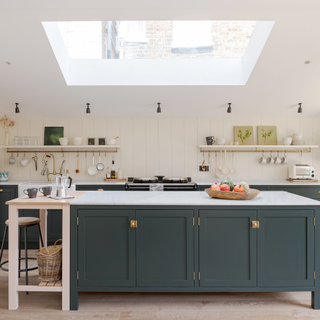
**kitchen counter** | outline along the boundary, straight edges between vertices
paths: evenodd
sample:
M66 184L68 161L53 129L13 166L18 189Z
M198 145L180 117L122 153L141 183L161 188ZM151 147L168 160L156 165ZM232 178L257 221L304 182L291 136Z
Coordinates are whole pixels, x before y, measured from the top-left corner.
M278 186L284 185L288 186L305 185L315 186L320 185L320 181L316 182L295 182L287 181L286 178L278 179L280 178L261 178L257 179L236 177L230 177L231 181L233 181L235 185L242 182L246 182L250 185L280 185ZM194 178L193 181L199 185L210 185L215 183L219 183L226 178Z
M261 191L256 198L249 200L227 200L210 198L204 191L184 192L163 192L137 191L133 192L103 191L89 191L70 202L70 241L71 245L70 272L70 310L79 309L79 292L264 292L307 291L312 292L311 306L315 309L320 309L320 262L319 258L320 246L320 202L284 191Z
M257 178L259 179L248 178L230 177L231 180L235 182L235 184L245 181L250 185L288 185L292 186L299 185L306 185L315 186L320 185L320 181L316 182L292 182L288 181L284 178L281 179L277 178ZM81 179L73 178L73 185L125 185L126 181L116 182L105 181L102 179ZM26 184L30 182L40 183L45 185L55 184L55 180L51 181L30 178L29 180L24 179L10 180L6 182L1 182L0 180L0 185L18 185ZM215 178L192 178L192 181L198 184L199 186L204 185L210 185L215 183L219 183L225 178Z
M89 191L71 202L71 205L126 205L150 205L154 206L159 205L182 206L229 206L233 207L244 206L248 206L252 207L259 206L306 206L310 205L315 206L320 206L320 201L313 200L290 193L281 191L261 191L256 198L249 200L234 200L218 199L209 197L206 192L202 191L188 192L186 197L186 192L156 192L144 191L126 192L125 194L121 191L107 191L103 192L99 191Z

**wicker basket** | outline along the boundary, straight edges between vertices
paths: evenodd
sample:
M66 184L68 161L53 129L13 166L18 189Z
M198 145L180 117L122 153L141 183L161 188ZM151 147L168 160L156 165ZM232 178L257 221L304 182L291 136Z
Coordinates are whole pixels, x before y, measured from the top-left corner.
M43 281L56 281L62 279L62 244L57 246L57 242L62 241L62 239L60 239L55 242L53 246L44 247L36 254L37 258L39 274L39 278Z

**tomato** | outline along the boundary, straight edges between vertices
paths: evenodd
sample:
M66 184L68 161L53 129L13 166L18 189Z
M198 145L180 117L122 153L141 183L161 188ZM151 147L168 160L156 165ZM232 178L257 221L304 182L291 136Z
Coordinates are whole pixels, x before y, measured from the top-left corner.
M234 192L238 192L243 193L244 191L244 187L241 185L236 185L234 188Z
M221 186L220 184L220 190L223 191L230 191L230 186L226 184L222 184Z
M212 185L211 184L210 189L216 190L220 190L220 184L216 183Z

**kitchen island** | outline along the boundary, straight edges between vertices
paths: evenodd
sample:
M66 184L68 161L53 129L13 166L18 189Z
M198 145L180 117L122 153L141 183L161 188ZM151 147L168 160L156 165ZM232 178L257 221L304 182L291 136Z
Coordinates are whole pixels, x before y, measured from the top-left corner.
M84 194L71 202L70 219L70 310L77 310L79 292L242 292L311 291L311 304L314 309L320 309L320 283L319 279L320 271L320 202L286 192L261 192L255 199L243 201L212 199L204 192L126 192L110 191L100 192L92 191Z

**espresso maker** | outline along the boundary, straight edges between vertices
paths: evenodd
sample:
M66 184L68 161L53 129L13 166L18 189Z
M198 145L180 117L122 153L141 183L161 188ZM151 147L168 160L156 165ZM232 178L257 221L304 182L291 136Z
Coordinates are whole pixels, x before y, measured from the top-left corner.
M71 177L63 176L61 173L61 175L56 177L56 182L57 186L56 195L58 197L66 197L67 195L67 188L71 188L72 180L72 178ZM68 179L70 179L69 186L67 186L68 182Z

